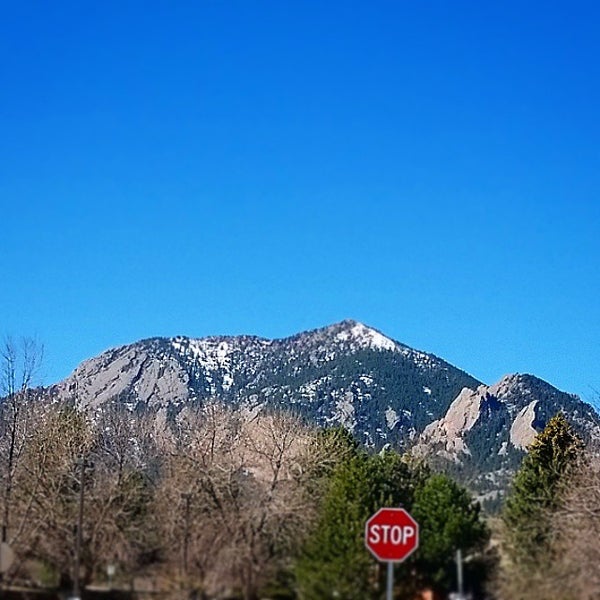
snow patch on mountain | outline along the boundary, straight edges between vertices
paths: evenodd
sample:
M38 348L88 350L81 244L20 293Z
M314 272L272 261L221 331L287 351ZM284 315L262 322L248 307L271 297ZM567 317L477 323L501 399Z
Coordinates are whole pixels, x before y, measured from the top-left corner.
M342 342L351 341L357 342L360 346L380 350L394 350L398 347L395 342L374 329L368 327L361 323L355 323L348 329L344 329L337 334L335 339Z
M230 352L230 347L227 341L219 340L214 340L210 338L204 339L192 339L179 337L171 340L172 347L183 357L189 357L201 365L208 371L212 371L229 368L231 363Z
M389 430L391 430L397 425L400 420L396 411L392 407L388 407L385 413L386 423Z

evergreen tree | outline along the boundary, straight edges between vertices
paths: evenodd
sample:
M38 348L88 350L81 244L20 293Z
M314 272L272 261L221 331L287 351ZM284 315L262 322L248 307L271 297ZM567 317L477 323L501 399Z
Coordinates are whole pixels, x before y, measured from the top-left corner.
M309 538L296 568L297 587L300 599L315 600L336 597L348 600L378 599L384 594L386 568L375 560L364 546L364 530L367 519L382 507L405 507L420 524L420 546L416 553L394 569L398 593L409 599L427 584L441 591L451 591L455 583L455 550L476 556L470 566L472 575L468 581L473 584L476 571L477 584L481 582L489 565L482 563L483 550L489 539L489 531L481 518L479 508L464 489L443 475L431 475L427 468L410 464L394 451L375 455L358 452L351 458L341 463L333 473L317 527Z
M440 591L447 592L456 589L456 578L455 553L460 549L464 556L470 553L469 572L465 574L469 589L478 589L490 565L485 564L484 550L489 540L490 533L480 514L480 507L472 499L466 490L444 475L438 474L430 476L416 491L411 513L420 526L420 545L418 551L414 556L414 565L423 585L428 585Z
M545 428L534 440L515 477L510 495L507 499L503 513L505 533L506 550L514 566L524 570L539 566L548 557L548 544L552 512L557 508L560 491L567 485L569 477L583 452L583 443L568 423L563 414L559 414L549 420Z
M296 569L299 598L314 600L336 597L348 600L374 598L381 594L383 571L365 548L364 541L364 530L367 519L378 509L384 506L410 505L418 476L397 453L387 452L377 455L369 455L361 451L338 466L333 473L329 489L324 501L318 525L306 544Z

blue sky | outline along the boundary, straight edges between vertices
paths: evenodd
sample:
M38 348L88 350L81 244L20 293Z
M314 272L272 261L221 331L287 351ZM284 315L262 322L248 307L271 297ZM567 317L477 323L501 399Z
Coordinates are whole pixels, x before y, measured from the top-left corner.
M0 330L2 334L37 336L46 346L45 384L65 376L81 361L110 347L157 335L252 334L278 338L348 318L358 319L409 345L431 351L491 384L508 372L531 372L590 401L600 389L600 235L600 67L599 8L592 2L297 2L3 2L0 23L1 90L0 95Z

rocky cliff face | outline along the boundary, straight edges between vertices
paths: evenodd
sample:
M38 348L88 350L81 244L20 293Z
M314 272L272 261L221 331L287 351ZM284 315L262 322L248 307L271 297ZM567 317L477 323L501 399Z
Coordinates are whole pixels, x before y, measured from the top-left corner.
M440 419L434 421L425 427L417 442L412 448L412 452L416 455L427 456L433 447L437 446L436 452L448 460L459 462L462 454L471 454L470 450L465 441L466 434L470 431L481 416L481 405L486 396L487 387L482 385L475 390L464 388L450 406L446 414Z
M481 385L475 390L465 388L451 404L445 415L426 426L411 451L417 456L426 457L440 468L446 468L463 481L468 481L471 488L480 493L480 498L492 501L497 500L530 444L552 416L561 411L565 413L568 419L586 440L600 440L600 423L594 409L573 395L564 393L532 375L513 374L505 377L495 385L489 386Z
M388 445L424 456L486 493L502 488L534 436L555 413L562 409L574 425L587 436L600 436L596 413L590 406L531 375L510 375L490 387L432 354L412 349L359 322L346 321L276 341L249 336L196 338L155 338L110 350L81 364L72 375L51 390L54 395L75 400L79 405L97 410L110 401L122 402L131 410L155 411L163 418L173 418L188 404L215 399L255 411L270 409L291 411L320 426L343 425L363 443L376 449Z

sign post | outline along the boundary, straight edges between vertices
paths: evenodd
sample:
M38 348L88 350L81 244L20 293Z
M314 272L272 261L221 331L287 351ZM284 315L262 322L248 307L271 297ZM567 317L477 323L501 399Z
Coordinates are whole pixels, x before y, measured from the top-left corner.
M382 508L368 519L365 526L365 544L368 550L380 561L388 563L387 570L387 600L392 600L393 590L393 571L394 563L403 561L417 549L419 544L419 528L418 524L407 511L401 508Z

